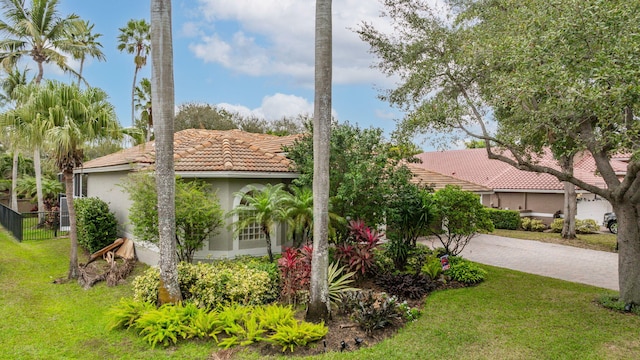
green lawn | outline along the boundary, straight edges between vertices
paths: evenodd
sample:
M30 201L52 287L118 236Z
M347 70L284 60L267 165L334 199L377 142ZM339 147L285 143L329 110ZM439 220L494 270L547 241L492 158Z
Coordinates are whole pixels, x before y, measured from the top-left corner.
M595 250L613 252L615 251L616 243L616 235L608 233L594 234L578 234L576 239L570 240L562 239L559 233L522 231L518 230L512 230L496 229L491 234L493 235L509 237L527 240L534 240L544 242L560 244Z
M640 358L640 340L637 335L640 327L640 317L608 311L597 305L593 300L607 291L602 289L486 266L489 272L486 282L475 287L439 292L427 297L423 317L401 330L398 335L375 346L357 352L328 354L320 358L359 359L623 359ZM184 342L175 347L152 349L132 332L107 330L106 310L122 297L131 296L130 286L110 288L100 284L89 290L84 290L75 283L53 284L53 280L66 274L68 263L68 239L18 243L0 232L0 348L1 359L211 359L216 346L210 342ZM261 359L260 354L248 351L238 351L233 358Z

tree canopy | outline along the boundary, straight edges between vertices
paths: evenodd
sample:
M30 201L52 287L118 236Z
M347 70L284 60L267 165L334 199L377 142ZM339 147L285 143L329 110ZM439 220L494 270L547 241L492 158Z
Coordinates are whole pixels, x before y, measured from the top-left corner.
M639 123L636 115L640 102L640 33L636 31L640 18L640 2L584 0L519 1L515 0L457 0L447 2L451 7L450 17L444 17L422 0L385 0L386 13L394 23L394 34L386 34L365 23L357 31L380 58L379 67L388 74L400 75L400 85L381 96L409 112L399 125L397 136L431 132L447 133L484 140L489 158L501 160L523 170L550 174L609 200L619 218L620 280L621 300L640 304L640 225L638 221L640 198ZM557 159L578 154L592 156L605 187L575 177L570 169L541 165L536 156L548 148ZM626 175L622 180L611 164L611 157L622 155L629 160Z

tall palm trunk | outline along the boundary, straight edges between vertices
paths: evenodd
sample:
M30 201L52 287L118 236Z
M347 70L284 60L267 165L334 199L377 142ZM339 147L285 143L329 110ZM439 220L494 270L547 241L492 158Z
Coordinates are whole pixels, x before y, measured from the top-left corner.
M314 224L312 268L310 283L310 297L306 320L316 322L328 320L329 312L328 271L328 235L329 217L328 213L329 197L329 155L331 123L332 91L332 25L331 0L316 0L315 61L315 83L314 106L313 134L314 162L313 185Z
M83 67L85 59L85 58L84 54L80 59L80 65L79 69L77 85L79 89L80 85L82 77Z
M137 63L134 72L134 73L131 96L131 125L134 126L135 124L135 106L134 102L135 98L135 90L137 78L137 74L139 69L139 65L138 67ZM146 141L149 141L148 137Z
M73 200L73 173L72 169L65 169L63 172L65 187L65 192L70 224L70 229L76 229L76 215ZM78 253L77 255L78 243L76 231L70 231L69 233L71 245L70 254L70 263L68 275L68 279L78 279Z
M12 174L11 197L11 207L14 211L18 212L17 189L18 170L19 162L19 153L17 149L14 149L13 155L12 170Z
M158 128L156 143L156 180L158 199L158 215L160 258L160 273L159 300L160 304L181 302L182 297L178 282L175 228L175 176L173 159L174 99L173 58L171 20L171 0L151 0L151 40L152 78L152 108L158 110L156 119Z
M38 206L39 220L39 224L42 224L45 220L45 216L44 212L45 210L43 193L42 182L41 160L40 155L40 146L36 144L34 151L34 166L36 185L37 200Z

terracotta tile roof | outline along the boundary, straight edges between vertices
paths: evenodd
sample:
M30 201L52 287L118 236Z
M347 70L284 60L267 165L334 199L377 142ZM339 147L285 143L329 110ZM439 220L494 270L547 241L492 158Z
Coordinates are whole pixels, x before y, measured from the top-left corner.
M293 172L290 167L291 161L286 158L281 150L283 146L292 144L300 135L281 137L264 134L255 134L234 130L221 131L215 130L187 129L174 134L174 162L175 170L181 172L233 171L260 172ZM155 143L152 141L141 145L89 161L83 165L84 169L106 168L121 165L130 165L134 168L145 168L153 165L155 157Z
M553 175L530 172L517 169L501 161L488 159L486 149L471 149L429 152L416 155L423 163L418 165L426 169L484 186L492 189L513 190L563 190L563 185ZM574 176L586 182L598 186L605 186L604 180L596 174L594 161L590 154L585 154L576 161L574 167ZM539 164L559 169L558 165L548 151L536 160ZM611 160L614 170L622 172L626 171L626 164L619 160Z
M407 166L415 176L411 180L413 183L426 185L431 187L435 190L439 190L443 188L447 185L457 185L463 190L479 193L493 192L490 188L470 182L453 177L444 175L421 167L421 164L407 163Z

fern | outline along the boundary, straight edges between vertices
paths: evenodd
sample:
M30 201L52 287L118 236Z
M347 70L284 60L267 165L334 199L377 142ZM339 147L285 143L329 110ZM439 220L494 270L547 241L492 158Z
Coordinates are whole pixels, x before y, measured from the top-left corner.
M256 307L253 312L264 329L271 331L275 331L279 326L288 325L292 325L296 322L293 309L289 304L285 306L276 304L266 306Z
M136 320L135 325L139 330L144 339L151 344L153 349L159 343L165 346L177 343L179 337L186 339L189 335L189 328L186 324L186 320L189 316L183 312L182 306L178 305L167 304L162 306L158 309L149 311L143 314L140 318Z
M147 302L139 301L134 301L136 300L122 298L119 303L113 307L107 312L111 319L109 328L112 330L118 328L130 328L140 316L149 311L155 310L155 306Z
M275 333L266 340L281 346L284 353L288 348L292 352L296 346L306 346L308 343L319 340L327 334L328 329L323 322L316 324L305 322L301 322L294 325L280 326Z

